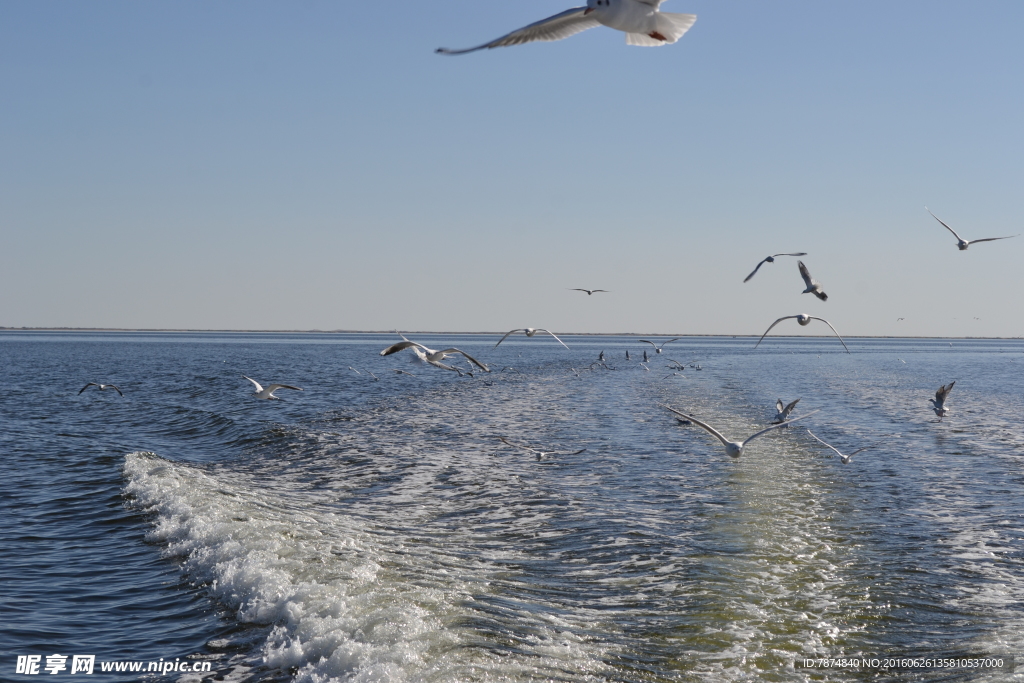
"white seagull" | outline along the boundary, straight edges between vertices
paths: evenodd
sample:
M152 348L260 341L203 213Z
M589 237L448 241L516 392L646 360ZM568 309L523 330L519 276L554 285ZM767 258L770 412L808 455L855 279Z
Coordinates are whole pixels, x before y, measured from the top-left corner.
M438 351L429 348L421 344L407 340L403 335L403 341L388 347L380 352L381 357L393 354L411 347L417 355L430 364L448 370L456 370L453 366L445 365L442 361L448 356L454 354L461 354L472 363L486 372L490 372L488 367L457 348L450 348Z
M675 42L686 33L696 20L696 15L659 12L660 0L587 0L587 6L573 8L526 26L487 43L466 49L456 50L438 47L437 52L443 54L462 54L483 49L515 45L536 41L553 41L563 39L585 30L602 25L625 32L627 44L639 46L657 46Z
M987 238L971 240L965 240L958 235L953 229L942 221L925 207L928 212L942 225L948 230L957 238L959 250L967 250L970 244L1012 238L1020 235L991 238Z
M783 256L803 256L808 254L800 251L800 253L783 253L771 255L759 262L755 268L743 281L745 283L753 278L764 263L774 263L776 257Z
M279 389L286 389L302 391L304 390L294 386L279 384L272 384L265 388L257 381L249 377L243 375L243 377L251 382L255 387L254 396L261 399L266 399L279 400L279 397L274 396L274 392Z
M949 384L941 386L936 392L934 399L929 399L933 406L933 410L940 420L944 417L949 414L950 410L943 405L955 383L955 380Z
M120 389L116 386L112 384L104 384L100 383L90 382L81 389L78 393L79 395L84 392L87 388L91 386L95 386L102 391L108 389L112 389L116 391L119 395L123 397L123 394Z
M787 405L783 403L781 399L778 399L776 405L777 414L773 420L773 423L777 424L786 421L795 408L797 403L802 399L798 398Z
M849 350L842 338L832 325L825 319L805 314L797 314L799 315L785 316L777 319L766 331L755 345L755 350L771 329L780 322L787 319L795 318L801 326L805 326L809 324L810 320L818 320L827 324L837 336L849 354Z
M562 452L558 451L540 451L521 444L514 443L509 441L503 437L498 437L500 441L501 441L508 445L528 451L535 454L538 460L540 460L547 455L575 455L580 454L586 451L586 448L571 452L566 451Z
M546 329L542 328L518 328L512 330L507 333L495 344L495 348L510 335L520 331L525 332L527 337L533 337L539 332L544 332L550 335L563 346L567 349L570 348L553 333Z
M702 422L691 416L676 410L664 404L658 404L679 416L703 428L717 438L725 446L726 452L730 457L737 458L741 455L745 446L751 441L767 432L806 418L819 412L819 410L815 410L800 417L777 424L771 426L754 434L742 441L730 441L721 433L706 423Z
M597 292L608 292L608 290L598 289L591 290L578 288L571 288L570 291L579 291L584 292L590 295Z
M803 261L798 261L798 268L807 288L801 293L812 293L823 301L827 301L828 295L824 292L820 283L813 279Z
M660 346L654 342L646 340L637 340L644 343L651 344L654 348L657 354L661 354L664 346L669 343L677 340L681 338L677 337L663 342Z
M825 442L814 434L807 428L807 432L818 441L836 453L840 458L842 464L849 464L853 456L865 450L872 448L882 442L881 440L858 449L847 455L845 455L831 445ZM899 434L891 434L884 436L883 438L895 437L899 437Z

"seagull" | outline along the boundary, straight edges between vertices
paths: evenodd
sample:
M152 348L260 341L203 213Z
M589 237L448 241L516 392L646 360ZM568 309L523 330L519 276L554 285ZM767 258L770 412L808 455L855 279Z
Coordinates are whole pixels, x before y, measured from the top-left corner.
M627 361L630 360L630 356L628 348L625 352L625 357Z
M90 382L81 389L78 393L79 395L84 392L87 388L91 386L95 386L102 391L108 389L112 389L116 391L119 395L123 397L123 394L120 389L116 386L112 384L104 384L100 383Z
M646 350L644 350L643 353L643 361L641 361L645 363L650 361L649 360L648 355Z
M897 322L905 320L906 319L902 317L898 317L900 318L897 318Z
M819 320L826 323L833 331L846 349L849 354L849 350L842 338L832 325L826 320L819 317L812 316L805 314L797 314L799 315L785 316L776 320L766 331L755 345L755 350L771 329L780 322L787 319L795 318L801 326L805 326L809 324L810 320Z
M677 337L663 342L660 346L654 342L646 340L637 340L644 343L651 344L654 348L657 354L661 354L664 346L669 343L677 340L681 338Z
M881 441L870 444L854 451L848 455L844 455L836 448L825 442L808 429L807 430L808 433L819 442L834 451L840 458L842 464L849 464L853 456L863 451L878 445ZM899 437L899 434L891 434L882 438Z
M934 399L929 399L933 406L933 410L940 420L945 416L949 414L950 410L943 405L955 383L955 380L948 385L941 386L936 392Z
M744 284L753 278L764 263L774 263L776 257L783 256L803 256L808 254L804 252L797 253L785 253L775 254L767 257L757 264L756 268L743 280Z
M243 377L253 383L255 390L254 394L257 398L279 400L279 398L274 396L274 392L279 389L286 389L302 391L304 390L294 386L278 384L269 385L267 388L263 388L257 381L249 377L243 375Z
M380 352L380 356L386 356L411 347L416 354L430 364L443 369L454 370L454 368L441 362L446 357L453 354L461 354L472 363L486 372L490 372L488 367L457 348L450 348L438 351L429 348L421 344L407 340L403 335L403 341L388 347Z
M517 328L506 333L493 348L497 348L497 346L509 336L516 332L524 331L527 337L533 337L539 332L544 332L550 335L563 346L567 349L570 348L561 341L558 337L548 330L543 328Z
M967 250L970 244L1012 238L1020 235L991 238L987 238L972 240L965 240L958 235L953 229L942 221L925 207L928 212L942 225L948 230L957 238L959 250Z
M773 425L756 433L742 441L730 441L718 431L709 425L700 421L695 418L663 404L658 404L686 420L698 425L716 437L725 446L726 452L730 457L737 458L742 454L744 448L749 442L767 432L806 418L819 412L819 410L815 410L800 417Z
M438 48L436 52L442 54L462 54L483 49L515 45L536 41L553 41L563 39L585 30L602 25L625 32L627 44L638 46L657 46L675 42L686 33L696 20L696 15L686 14L664 13L658 10L661 0L587 0L587 6L573 8L526 26L487 43L466 49L457 50Z
M776 405L777 414L772 423L777 424L786 421L795 408L796 404L802 399L798 398L787 405L784 405L781 399L778 399Z
M591 290L578 288L573 288L569 291L577 291L586 292L589 296L596 292L608 292L608 290L598 289Z
M821 284L812 278L808 270L802 261L798 261L798 265L799 271L806 285L806 289L801 293L811 293L813 294L823 301L827 301L827 295L823 290Z
M505 444L525 450L535 454L538 460L540 460L547 455L576 455L585 452L586 448L572 452L546 451L541 451L519 444L514 443L509 441L503 437L498 437L500 441L504 442Z
M605 359L604 355L604 351L602 350L599 354L598 360L599 362L603 362Z

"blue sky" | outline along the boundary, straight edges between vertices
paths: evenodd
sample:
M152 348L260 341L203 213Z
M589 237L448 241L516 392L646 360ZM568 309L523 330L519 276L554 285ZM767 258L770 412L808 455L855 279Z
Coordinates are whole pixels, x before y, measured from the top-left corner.
M1024 237L957 250L953 238L923 210L926 205L967 238L1024 233L1024 40L1024 5L1014 2L780 3L666 0L662 10L698 14L694 28L674 46L626 47L623 34L601 27L568 39L455 56L434 55L434 47L470 47L569 7L551 0L402 3L275 2L0 2L0 325L231 329L400 329L476 331L540 325L561 332L634 332L759 334L777 317L804 312L828 318L842 334L1024 336ZM825 304L804 294L794 260L778 260L745 285L741 280L767 253L806 250L805 261L831 297ZM588 297L572 287L609 288L610 294Z

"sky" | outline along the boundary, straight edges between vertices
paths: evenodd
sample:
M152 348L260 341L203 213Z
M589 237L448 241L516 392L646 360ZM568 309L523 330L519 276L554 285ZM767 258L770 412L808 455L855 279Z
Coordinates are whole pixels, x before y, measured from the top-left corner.
M569 7L554 0L391 2L0 2L0 326L209 329L501 331L540 326L559 333L760 334L776 317L805 313L827 318L842 335L1024 336L1024 237L975 245L963 253L926 207L968 239L1024 233L1024 40L1024 2L878 2L666 0L662 10L697 14L696 25L676 44L653 48L626 46L624 34L602 26L562 40L445 57L433 49L475 46ZM743 279L768 253L808 251L803 259L830 297L826 303L804 294L795 259L778 259L745 285ZM611 290L589 297L574 287ZM823 334L811 327L778 332Z

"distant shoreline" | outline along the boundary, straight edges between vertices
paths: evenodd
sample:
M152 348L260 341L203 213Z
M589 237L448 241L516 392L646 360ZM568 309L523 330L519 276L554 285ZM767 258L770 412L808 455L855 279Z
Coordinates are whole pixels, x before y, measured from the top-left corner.
M149 328L87 328L65 327L0 327L0 332L117 332L140 333L193 333L244 334L248 333L275 334L398 334L395 330L267 330ZM605 333L579 332L558 332L568 336L613 337L644 337L648 336L661 337L698 338L758 338L759 334L714 334L647 332L627 332ZM944 336L880 335L844 335L845 339L932 339L941 340L950 339L973 340L1020 340L1024 337ZM402 330L400 334L421 335L458 335L462 336L477 335L485 336L503 335L507 331L474 331ZM773 337L809 338L820 337L825 338L833 335L792 335L778 334Z

